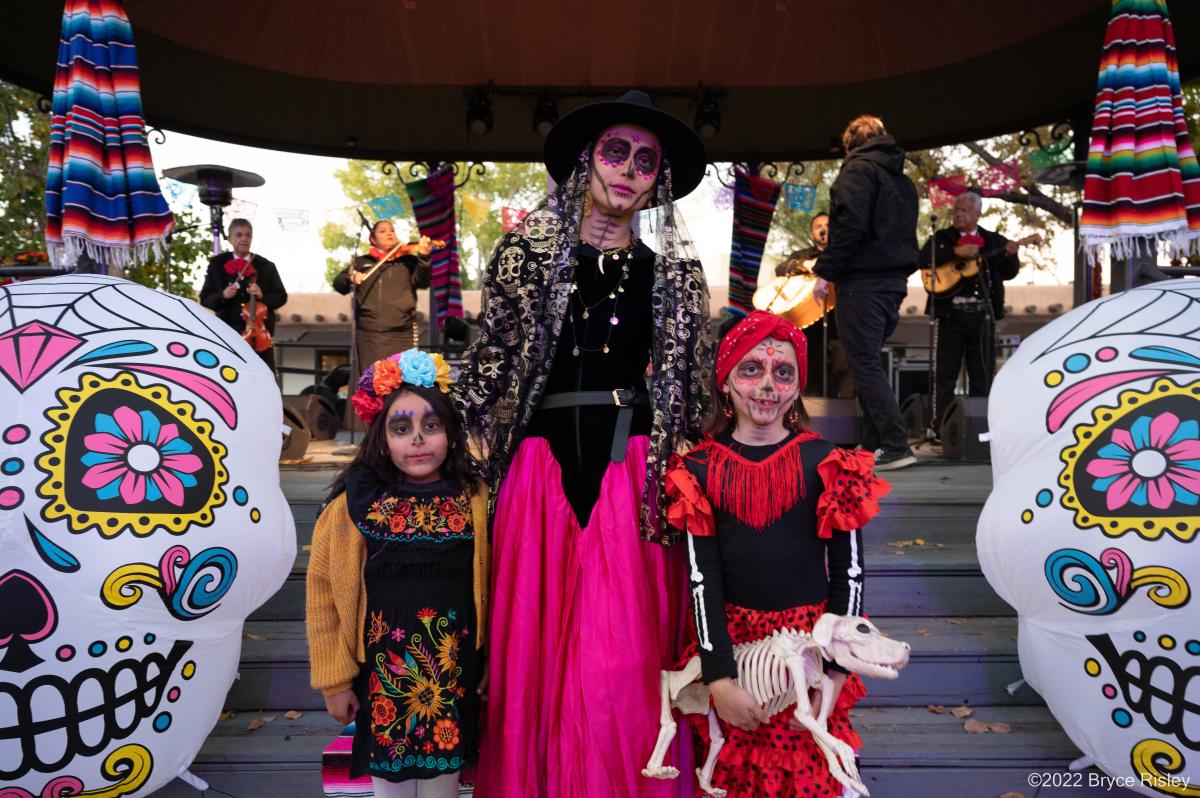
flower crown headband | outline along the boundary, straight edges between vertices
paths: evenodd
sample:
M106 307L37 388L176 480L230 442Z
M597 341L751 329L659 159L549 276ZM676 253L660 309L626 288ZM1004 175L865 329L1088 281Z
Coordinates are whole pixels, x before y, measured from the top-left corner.
M351 400L356 414L364 423L369 425L382 408L385 398L402 384L428 388L436 386L444 393L448 393L452 382L449 366L440 354L430 354L414 348L376 361L363 371Z

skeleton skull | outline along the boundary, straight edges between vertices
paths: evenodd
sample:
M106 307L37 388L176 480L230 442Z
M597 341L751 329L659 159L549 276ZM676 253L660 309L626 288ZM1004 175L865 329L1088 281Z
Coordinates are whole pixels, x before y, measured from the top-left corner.
M1143 794L1193 794L1200 774L1200 616L1189 586L1200 579L1200 543L1195 541L1200 513L1200 282L1172 281L1139 288L1085 305L1044 327L1024 343L999 374L988 404L995 484L978 526L979 560L990 583L1019 613L1019 653L1025 679L1041 694L1073 742L1111 776L1131 777Z
M827 613L820 617L813 630L813 638L825 651L833 661L850 671L873 678L894 679L898 677L898 672L908 663L910 647L907 643L884 637L874 624L861 616L843 616Z
M237 668L243 620L281 585L295 557L294 525L276 476L281 406L271 372L235 333L196 304L116 279L96 276L66 276L0 287L0 405L6 408L0 431L0 780L23 796L89 793L146 795L186 769L215 721Z

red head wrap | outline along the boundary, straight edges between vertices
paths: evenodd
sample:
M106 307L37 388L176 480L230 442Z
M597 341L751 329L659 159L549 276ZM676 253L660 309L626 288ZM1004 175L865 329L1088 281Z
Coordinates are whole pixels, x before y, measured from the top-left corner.
M752 312L730 330L720 343L716 366L717 385L722 385L735 365L753 348L768 337L791 343L796 351L800 390L803 391L807 381L807 344L805 334L793 323L772 313L757 310Z

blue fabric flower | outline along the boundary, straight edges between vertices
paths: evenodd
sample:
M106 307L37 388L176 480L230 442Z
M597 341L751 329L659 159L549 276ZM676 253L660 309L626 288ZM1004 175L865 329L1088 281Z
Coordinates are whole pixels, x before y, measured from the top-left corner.
M437 368L433 359L429 354L414 348L406 351L400 355L399 364L404 382L421 387L430 388L434 386L437 375Z

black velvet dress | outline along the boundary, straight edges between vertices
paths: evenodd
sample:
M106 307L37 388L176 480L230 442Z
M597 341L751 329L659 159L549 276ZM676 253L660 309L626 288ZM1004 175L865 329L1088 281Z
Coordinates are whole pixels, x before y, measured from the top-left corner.
M632 388L645 393L647 372L651 361L652 323L652 296L655 253L639 241L631 252L628 277L622 282L622 267L606 257L603 275L598 268L598 250L584 242L577 248L576 289L570 300L570 319L565 319L544 396L567 392L623 389ZM601 482L609 463L618 410L616 405L538 409L526 435L545 438L562 470L563 490L582 528L586 526L599 495ZM651 434L651 415L647 406L634 407L631 436Z

